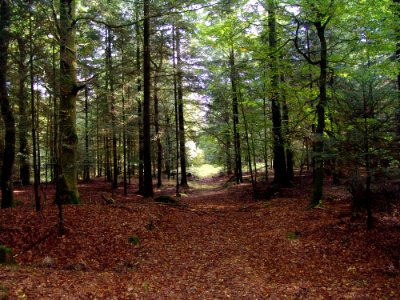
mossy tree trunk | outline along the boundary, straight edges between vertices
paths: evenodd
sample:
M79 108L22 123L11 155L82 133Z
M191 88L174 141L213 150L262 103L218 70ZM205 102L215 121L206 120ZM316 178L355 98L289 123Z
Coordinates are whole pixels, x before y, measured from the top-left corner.
M59 25L60 37L60 104L59 108L60 152L58 159L59 169L57 184L56 195L57 199L63 203L76 204L80 202L77 184L77 179L76 156L78 140L76 129L76 103L78 91L84 87L79 87L77 83L76 70L76 64L75 19L75 8L76 2L73 0L60 0L60 21Z

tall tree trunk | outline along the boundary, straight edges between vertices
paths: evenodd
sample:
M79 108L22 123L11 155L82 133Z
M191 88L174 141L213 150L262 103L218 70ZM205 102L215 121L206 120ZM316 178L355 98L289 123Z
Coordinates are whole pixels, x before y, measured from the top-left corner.
M16 132L14 116L9 100L7 88L7 64L9 41L10 35L9 37L10 16L11 14L8 0L0 0L0 60L0 101L2 116L5 127L5 142L3 158L1 183L2 197L1 208L8 208L13 206L13 182L12 178L15 155L15 150Z
M84 171L83 178L85 181L89 181L90 179L89 157L90 150L89 147L89 135L88 120L89 114L88 116L89 110L89 92L87 86L85 89L85 105L84 109L85 113L85 150Z
M284 144L282 128L281 105L279 99L279 79L278 66L277 43L276 20L275 1L271 0L268 3L268 20L269 42L269 47L271 52L270 56L271 76L271 99L272 119L273 127L272 131L273 135L274 170L274 184L284 186L288 185L289 181L287 176Z
M20 36L17 39L19 51L18 72L18 89L19 111L19 125L18 129L19 141L19 163L20 177L22 185L30 185L30 177L29 154L28 141L29 121L29 117L27 109L28 107L28 94L26 89L28 74L28 68L26 64L27 55L26 46L26 40Z
M396 118L396 131L397 141L399 141L400 141L400 71L398 71L397 76L397 89L398 99L395 118ZM398 63L400 63L400 34L399 30L397 30L396 39L396 58ZM394 6L394 12L396 18L397 16L397 22L400 22L400 0L393 0ZM399 145L400 143L399 142L396 144ZM398 146L398 150L400 147Z
M174 74L173 78L174 90L174 104L175 126L175 152L176 158L175 162L176 182L176 197L180 196L179 195L179 188L180 190L179 181L179 158L180 154L179 149L179 126L178 103L177 80L177 74L176 69L177 71L176 60L176 41L175 28L174 26L172 32L173 38L173 42L172 40L173 48L173 66Z
M325 30L327 23L322 24L321 20L314 23L320 43L320 60L319 64L320 70L320 74L318 83L319 85L319 100L317 106L317 126L315 131L314 144L315 150L314 154L315 162L315 169L314 180L312 190L312 197L309 206L314 207L319 204L323 194L324 170L323 171L324 163L323 153L324 149L324 143L323 134L325 126L325 107L327 100L327 92L326 88L327 76L327 45L325 35Z
M53 122L52 126L53 130L52 131L53 135L51 151L52 178L52 181L55 183L58 177L56 173L56 165L58 162L58 156L59 152L57 142L58 144L59 134L58 136L59 130L59 126L58 116L59 114L57 96L58 98L57 87L57 75L56 66L57 62L56 55L56 45L57 44L53 43L52 48L52 74L53 78L52 83L53 93L52 97L53 103Z
M125 80L123 75L122 81L122 85L121 89L122 95L122 105L123 131L123 135L122 139L123 145L122 144L123 150L123 182L124 194L126 197L127 193L127 147L126 126L126 121L125 100Z
M180 45L181 39L180 29L177 27L175 27L176 34L175 39L176 37L176 49L177 67L177 91L178 109L179 131L179 142L181 177L180 185L184 187L188 187L187 175L186 168L186 150L184 121L183 104L183 73L182 68L181 49Z
M233 46L231 46L229 59L230 71L230 76L232 96L233 127L234 148L235 152L235 172L234 172L237 184L243 182L242 169L241 147L240 136L239 127L238 129L239 121L238 96L237 85L237 75L235 61L235 55L234 51Z
M150 93L150 77L151 73L150 58L150 27L149 8L150 0L144 0L144 6L143 4L144 11L143 42L144 46L143 53L143 87L144 91L143 98L143 146L144 174L144 197L152 197L153 195L152 171L151 164L151 139L150 116L150 100L151 102Z
M166 132L165 136L166 142L166 148L167 148L165 152L165 172L167 175L168 180L170 179L171 175L171 162L173 150L172 145L171 138L170 119L171 118L167 117L166 122Z
M156 138L157 148L157 186L159 189L162 185L162 153L161 134L159 128L159 105L158 92L158 88L157 83L158 79L157 75L155 75L154 80L154 121Z
M285 94L282 91L281 99L282 97L282 104L284 131L285 137L284 139L286 146L285 152L286 156L286 171L288 180L292 180L294 178L293 153L293 152L290 146L289 129L289 112ZM285 79L284 74L280 74L280 79L281 83L284 83Z
M118 162L117 155L118 157L117 149L116 118L115 98L114 87L113 60L112 62L113 40L111 28L107 27L106 42L106 63L108 76L107 77L108 84L107 87L110 97L110 103L111 125L112 157L112 190L117 189L118 187Z
M56 198L63 203L79 203L80 201L77 184L77 179L76 156L78 140L76 129L76 107L77 93L83 87L78 87L76 75L76 54L75 31L75 6L76 4L74 0L60 0L60 96L59 122L60 138L59 172L57 180Z
M269 179L268 164L268 154L267 133L268 129L267 122L267 100L266 87L266 83L265 85L266 80L265 71L264 73L264 81L263 88L264 86L263 105L263 150L264 168L265 176L265 180L267 183Z
M144 157L143 142L143 107L142 102L140 98L140 93L142 89L142 84L140 76L137 76L137 92L138 98L137 102L138 108L137 106L138 118L138 189L137 193L143 196L144 192L144 166L143 161ZM139 40L140 42L139 11L139 7L136 7L136 17L137 23L136 28L136 68L137 74L140 74L141 68L141 58L140 47Z
M229 126L230 122L230 115L228 111L224 111L224 123L228 126L224 133L225 144L225 148L224 150L225 154L225 158L226 170L228 176L231 176L233 172L232 171L232 157L231 153L232 149L232 139L230 130Z

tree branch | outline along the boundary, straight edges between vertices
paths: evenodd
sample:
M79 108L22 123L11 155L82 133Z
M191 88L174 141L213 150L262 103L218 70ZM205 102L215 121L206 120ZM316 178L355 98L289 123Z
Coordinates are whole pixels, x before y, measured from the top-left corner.
M314 61L305 53L301 50L298 44L298 37L300 25L300 22L296 19L297 26L296 29L296 34L294 39L294 43L295 47L298 52L299 53L305 58L308 63L312 65L316 65L320 64L320 61Z

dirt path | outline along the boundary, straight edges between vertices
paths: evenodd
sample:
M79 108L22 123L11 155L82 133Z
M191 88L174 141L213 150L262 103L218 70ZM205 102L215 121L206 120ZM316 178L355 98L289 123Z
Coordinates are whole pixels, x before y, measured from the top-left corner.
M302 190L292 190L268 202L253 202L247 185L235 185L227 188L217 188L213 186L188 192L187 197L182 197L180 206L161 205L137 198L121 200L117 205L103 205L93 200L79 207L67 207L65 212L69 230L66 236L49 238L42 244L17 258L18 266L0 266L0 287L7 288L11 298L22 297L48 299L88 299L92 298L117 299L259 299L372 298L400 298L398 254L395 249L400 237L398 225L383 222L373 231L367 233L363 222L349 222L349 208L346 200L338 196L323 208L310 211L306 208L307 200ZM15 219L14 227L32 231L54 221L52 207L43 213L42 220L24 210L15 209L11 213ZM141 239L138 245L128 244L127 239L133 233ZM0 212L0 224L6 228L6 213ZM8 236L9 240L14 241L14 249L22 248L14 236ZM30 224L23 223L30 215ZM0 234L1 242L6 238Z

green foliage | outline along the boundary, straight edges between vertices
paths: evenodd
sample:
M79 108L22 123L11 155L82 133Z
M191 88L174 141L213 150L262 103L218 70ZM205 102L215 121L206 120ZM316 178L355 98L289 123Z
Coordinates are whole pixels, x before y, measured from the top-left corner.
M218 175L221 171L223 171L222 167L214 165L208 164L202 164L202 165L191 167L190 170L196 177L201 178L205 178L214 176Z
M12 249L4 245L0 245L0 265L1 263L6 264L11 264L15 263L12 253Z
M299 234L300 233L296 231L294 232L288 232L286 236L287 236L288 239L293 241L298 239Z
M128 242L131 244L136 246L139 245L140 241L140 239L138 235L131 235L130 237L129 235Z

